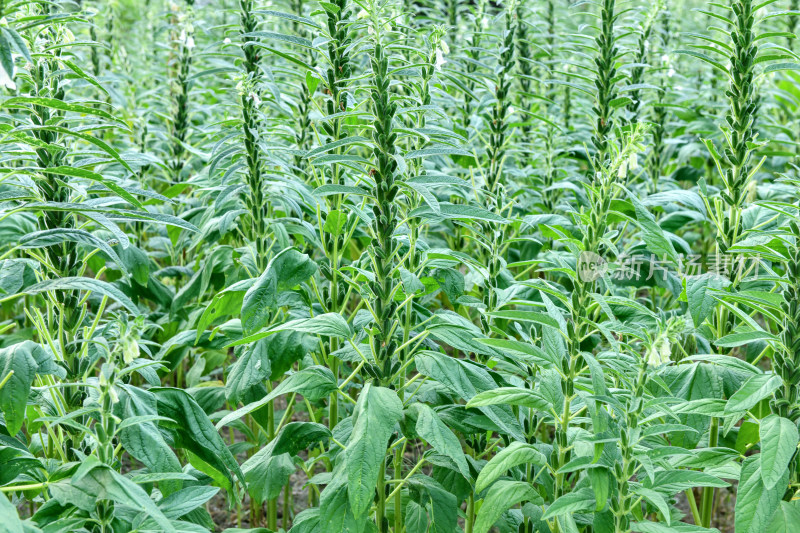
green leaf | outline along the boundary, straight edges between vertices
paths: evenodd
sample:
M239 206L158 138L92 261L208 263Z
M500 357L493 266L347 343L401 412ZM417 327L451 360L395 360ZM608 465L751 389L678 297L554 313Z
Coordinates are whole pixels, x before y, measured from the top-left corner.
M0 493L0 523L2 523L3 533L25 533L25 529L15 507L7 498L4 493Z
M277 306L278 294L304 282L316 272L317 266L309 257L293 248L287 248L274 257L267 266L264 272L246 293L243 300L242 309L242 324L245 332L250 332L260 329L269 321L270 314Z
M309 333L321 336L327 336L345 339L349 339L351 335L349 326L344 318L337 313L326 313L307 319L301 319L293 320L233 342L226 346L227 347L250 343L275 334L282 331L293 331Z
M171 388L155 388L151 391L155 394L157 400L158 414L171 419L176 422L167 424L162 422L161 426L166 428L172 433L175 446L189 451L218 472L232 484L234 476L245 484L244 476L238 464L204 411L193 397L183 390Z
M327 214L323 228L323 231L333 236L337 237L343 234L343 229L347 221L347 215L343 212L339 210L333 210Z
M195 343L199 342L200 338L209 326L217 320L224 317L240 314L243 300L246 290L234 290L236 286L232 286L216 294L206 308L197 323L197 333Z
M127 127L125 122L102 110L84 105L65 101L55 98L38 97L28 96L11 97L1 103L8 107L26 105L40 106L67 112L73 112L84 115L93 115L117 122Z
M717 300L714 296L714 291L719 290L731 284L730 281L720 276L711 273L708 273L696 276L689 276L685 277L686 291L687 298L692 319L695 327L698 327L709 317L716 306Z
M448 146L442 146L438 147L433 147L410 151L405 155L405 159L414 159L432 156L449 155L456 155L473 157L473 154L467 150L457 148Z
M263 339L253 344L245 350L233 365L228 374L225 385L226 397L229 401L237 402L252 388L262 384L271 374L271 362L269 357L267 339Z
M15 74L14 62L12 54L11 43L7 38L5 34L5 28L0 28L0 74L3 74L2 78L4 78L13 83L14 74ZM5 88L5 84L1 84L0 87Z
M646 244L649 251L661 257L666 257L673 262L677 262L677 254L670 239L665 234L652 215L635 194L625 189L629 199L634 206L637 220L642 231L642 237Z
M96 279L80 277L66 277L42 281L25 289L23 293L31 295L52 291L61 290L68 290L91 291L106 296L122 305L126 309L135 315L139 315L140 313L137 307L128 297L112 284Z
M791 420L775 415L770 415L760 421L759 432L761 442L760 465L761 476L765 488L772 489L781 478L787 470L789 464L797 449L800 438L797 427Z
M582 511L587 511L595 508L595 501L594 492L592 489L584 487L573 492L568 493L561 496L550 505L545 512L542 519L546 520L560 515L571 514Z
M139 200L123 188L117 185L113 180L105 178L100 174L84 169L65 166L60 166L56 167L38 169L39 172L66 176L82 178L101 183L131 204L137 208L142 209L143 205Z
M71 479L72 486L98 500L111 500L120 505L127 506L145 514L156 522L164 532L176 533L175 528L159 507L150 498L143 488L124 476L113 470L110 466L103 464L94 456L90 456L82 462ZM55 496L63 506L72 503L56 496Z
M353 515L359 516L365 513L372 503L380 467L385 457L387 442L393 431L396 423L401 419L403 406L395 391L367 384L360 394L353 413L354 420L352 432L345 451L348 499Z
M773 515L770 523L765 532L766 533L795 533L800 520L800 502L796 501L789 502L785 501L781 501L778 508Z
M523 464L533 464L539 466L543 466L547 464L547 458L532 445L515 441L507 447L503 449L492 458L481 470L475 484L475 492L480 493L502 476L510 469Z
M471 478L467 462L459 440L455 435L444 423L432 408L424 404L416 403L411 407L417 411L417 420L415 428L419 436L426 441L440 454L448 457L454 461L460 472L467 480Z
M792 70L800 70L800 64L794 63L776 63L767 66L763 72L766 73L779 71Z
M528 501L540 503L542 499L529 482L501 480L494 484L489 490L477 514L473 533L488 533L490 529L506 510L522 502Z
M260 31L251 32L242 34L241 37L248 38L272 39L286 42L308 48L313 48L311 41L300 37L289 35L272 32Z
M734 524L736 533L760 533L770 521L771 517L778 507L787 484L789 476L789 472L786 468L776 483L771 489L766 487L762 479L759 456L750 456L744 460L742 465L735 506Z
M415 361L418 372L434 379L466 401L470 400L479 393L496 389L497 385L490 375L483 367L436 352L425 351L418 354ZM507 405L490 405L477 408L500 428L517 440L524 441L525 438L519 423Z
M761 340L767 340L778 341L779 337L764 331L759 331L752 331L729 334L715 341L714 344L720 347L729 348L737 347Z
M166 517L172 519L177 519L187 514L193 510L203 505L219 492L219 487L201 486L192 486L180 490L163 498L158 504L158 506Z
M355 144L368 147L371 143L371 141L365 137L359 136L349 136L311 150L305 154L304 158L308 159L341 147Z
M287 424L283 427L274 441L273 450L273 454L280 454L287 453L291 455L296 455L307 448L311 445L324 440L331 436L330 430L322 424L309 422L292 422Z
M83 244L92 248L96 248L102 251L125 271L127 271L126 266L117 254L107 242L92 234L84 230L68 228L53 228L55 229L43 230L34 232L21 237L18 244L22 249L40 248L57 245L66 242L73 242Z
M522 322L531 322L555 328L560 330L560 324L553 318L547 314L531 311L510 310L506 311L496 311L487 313L487 315L497 318L517 321Z
M25 420L25 411L29 394L38 366L33 354L34 349L42 350L38 345L30 341L26 341L0 349L0 395L0 409L3 413L8 434L14 437L20 430Z
M433 218L457 219L472 220L479 220L504 224L509 223L505 218L485 209L481 207L471 205L453 204L446 202L439 202L439 211L434 211L428 206L416 209L411 212L411 216L423 216Z
M409 507L414 503L424 507L430 519L430 525L426 517L419 517L420 522L419 526L424 533L453 533L457 531L458 515L458 503L456 497L435 480L427 476L416 474L410 478L407 485L412 499L409 503Z
M509 352L515 357L536 364L545 368L552 367L555 365L555 361L544 350L533 344L510 339L484 338L476 338L477 342L499 349L505 352Z
M672 495L682 491L696 487L706 487L723 488L729 486L729 484L715 476L704 472L689 470L662 470L654 473L651 481L649 478L645 484L646 488L650 488L667 495Z
M281 395L293 392L300 394L312 401L318 400L336 390L338 385L333 374L328 368L320 366L311 366L288 376L271 392L259 401L252 403L225 416L215 425L218 429L265 405Z
M727 415L746 411L750 409L763 399L769 396L782 385L782 381L780 377L774 374L759 374L749 378L729 399L726 403L724 413Z
M676 50L675 53L685 55L691 56L699 59L711 65L716 69L721 72L725 73L725 75L729 77L728 70L719 61L715 60L707 55L697 52L686 50ZM711 16L715 16L720 17L719 15L711 14Z
M641 496L651 504L656 507L661 514L667 525L670 525L671 519L670 507L667 501L662 494L654 490L639 486L639 487L634 488L633 492Z
M483 392L476 395L467 402L467 408L486 406L489 405L518 405L541 411L548 411L551 405L541 394L531 389L519 387L500 387L495 389Z

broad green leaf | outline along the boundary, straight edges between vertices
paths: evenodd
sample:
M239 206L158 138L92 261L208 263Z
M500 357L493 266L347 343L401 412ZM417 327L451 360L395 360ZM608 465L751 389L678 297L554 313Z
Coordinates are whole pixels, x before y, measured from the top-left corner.
M685 278L686 290L690 313L695 327L699 327L711 314L717 303L716 299L713 295L713 291L722 289L731 283L724 278L711 273L707 273L696 276L688 276Z
M244 484L244 476L237 462L221 438L213 424L194 398L183 390L171 388L153 388L152 391L157 399L158 414L172 419L174 423L162 424L173 436L175 446L189 451L218 472L232 484L235 476Z
M242 323L245 331L250 332L260 329L268 322L270 314L276 307L279 293L302 283L316 272L317 266L307 255L301 253L293 248L288 248L277 255L271 260L264 272L245 294L242 305Z
M127 271L126 266L122 261L118 255L106 241L84 230L79 229L61 228L53 228L55 229L43 230L34 232L21 237L18 244L22 249L40 248L57 245L66 242L73 242L83 244L92 248L96 248L102 251L125 271Z
M429 524L427 519L420 517L421 521L425 519L423 531L427 533L450 533L456 530L459 515L456 497L435 480L427 476L416 474L410 478L407 485L412 499L408 504L417 503L425 508L430 519Z
M464 400L469 401L479 393L496 389L497 385L490 375L483 367L436 352L425 351L418 354L415 361L417 369L421 374L428 376L439 382ZM477 408L504 431L520 442L525 440L519 422L514 416L508 406L498 405L491 405Z
M798 443L800 439L797 427L791 420L775 415L770 415L760 421L759 432L761 444L761 452L758 456L760 460L760 470L763 483L766 489L772 489L781 478L787 470L789 463L797 450Z
M292 331L309 333L314 335L335 337L345 339L349 339L351 335L350 328L345 319L339 313L327 313L307 319L301 319L293 320L233 342L225 347L230 347L250 343L270 336L282 331Z
M440 454L449 457L454 461L458 468L460 473L467 479L471 478L468 465L458 438L453 433L442 421L434 410L425 404L417 403L412 406L417 412L417 420L415 428L419 436L426 441Z
M367 384L360 394L353 413L354 421L351 435L345 451L347 478L347 491L350 508L355 516L363 515L369 508L372 503L380 467L385 456L387 443L396 423L401 419L403 406L395 391Z
M5 425L9 435L14 436L20 431L25 420L25 411L31 386L34 380L38 365L33 354L34 350L41 350L41 347L30 341L26 341L0 349L0 407L5 419Z
M528 501L541 503L541 496L536 492L531 484L521 481L515 481L501 480L494 484L489 490L477 514L474 529L474 533L487 533L504 512L515 505Z
M328 368L319 366L312 366L299 371L286 377L275 389L262 399L256 402L247 405L223 417L216 425L218 429L265 405L281 395L293 392L300 394L312 401L318 400L336 390L338 385L333 374Z
M106 178L95 172L84 169L65 166L58 167L38 169L39 172L66 176L82 178L101 183L131 204L137 208L142 209L143 206L141 202L126 190L115 183L114 180Z
M164 515L171 519L177 519L187 514L193 510L203 505L219 492L219 487L201 486L191 486L180 490L162 499L158 504Z
M773 515L770 523L765 532L766 533L794 533L800 523L800 502L796 501L789 502L785 501L781 501L778 508Z
M510 310L506 311L495 311L486 314L495 318L519 321L522 322L530 322L552 327L556 329L560 329L559 323L549 315L532 311Z
M589 488L582 488L575 491L562 495L551 504L544 513L543 518L545 520L561 515L591 510L595 508L595 500L594 491Z
M125 294L112 284L97 279L80 277L65 277L42 281L25 289L24 293L30 295L59 290L69 290L90 291L101 295L106 296L122 305L126 309L135 315L139 315L140 313L137 307Z
M229 401L236 402L240 401L246 392L258 385L262 384L271 374L271 365L266 338L254 343L245 349L241 355L231 367L225 383L226 397Z
M118 473L109 466L102 463L94 456L90 456L81 463L71 480L72 486L98 500L111 500L120 505L130 507L145 514L156 522L165 532L176 533L176 529L162 511L142 488L134 482ZM62 505L68 505L70 501L64 501L56 496Z
M651 504L657 508L667 525L670 525L671 519L670 507L664 496L660 493L654 490L639 486L639 487L634 488L633 492L641 496Z
M662 470L654 473L652 480L648 479L645 483L645 487L649 488L668 495L672 495L682 491L696 487L706 487L723 488L729 486L728 483L713 475L703 472L691 470Z
M548 411L551 405L543 396L533 390L519 387L500 387L496 389L483 392L476 395L466 403L468 408L485 406L490 405L518 405L541 411Z
M25 533L25 527L20 519L16 508L7 498L4 494L0 493L0 523L2 523L3 533Z
M72 112L84 115L93 115L117 122L127 127L126 123L107 112L97 108L71 102L66 102L57 98L38 97L28 96L20 96L7 99L2 102L3 106L15 106L28 105L44 107L66 112Z
M767 488L763 483L759 456L750 456L744 460L741 470L735 506L734 524L736 533L761 533L770 522L771 517L778 507L789 477L789 470L784 470L779 479L772 488Z
M763 399L769 396L782 385L782 381L780 377L774 374L759 374L749 378L727 401L724 412L726 415L746 411L750 409Z
M626 189L629 198L634 207L637 220L642 231L642 237L646 244L649 251L658 256L666 258L673 262L677 262L677 254L671 241L665 234L652 215L642 203L637 196Z
M737 347L761 340L771 340L776 341L780 339L776 336L765 331L751 331L747 332L733 333L720 338L713 343L719 347L730 348Z
M480 493L502 476L510 469L522 464L531 464L539 466L543 466L547 464L547 458L532 445L515 441L495 455L481 470L475 484L475 492Z

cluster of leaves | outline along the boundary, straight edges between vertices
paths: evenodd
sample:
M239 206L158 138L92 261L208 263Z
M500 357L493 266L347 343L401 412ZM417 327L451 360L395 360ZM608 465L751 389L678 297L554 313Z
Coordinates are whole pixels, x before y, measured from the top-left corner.
M0 0L0 476L0 530L16 533L108 532L595 533L797 533L800 516L800 171L794 164L800 150L800 63L794 40L798 2L737 0L706 5L688 0L545 2L466 0L278 0L17 0Z

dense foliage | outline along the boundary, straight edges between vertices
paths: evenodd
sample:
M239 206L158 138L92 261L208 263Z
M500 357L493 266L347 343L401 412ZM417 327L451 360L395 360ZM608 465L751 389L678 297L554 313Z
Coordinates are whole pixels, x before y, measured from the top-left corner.
M800 62L794 37L800 16L797 0L581 0L415 0L0 0L0 533L60 532L527 533L797 533L800 529L800 236Z

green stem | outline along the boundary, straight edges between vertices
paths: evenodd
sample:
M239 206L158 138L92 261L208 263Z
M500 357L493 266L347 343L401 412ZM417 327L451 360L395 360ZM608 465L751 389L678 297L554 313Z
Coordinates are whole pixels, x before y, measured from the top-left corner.
M701 513L702 527L710 528L712 523L713 505L715 493L715 488L711 487L704 487L701 502ZM713 448L717 446L718 442L719 420L716 418L712 418L709 439L709 448Z

